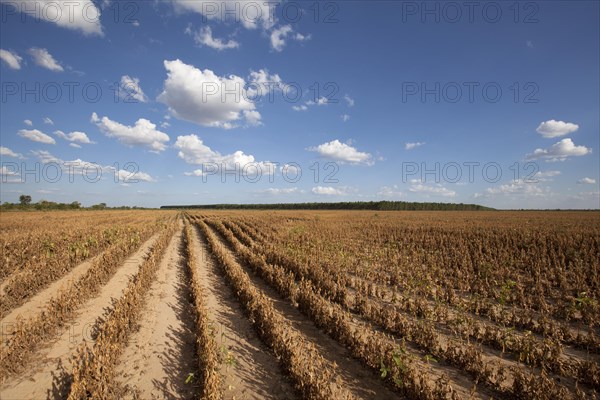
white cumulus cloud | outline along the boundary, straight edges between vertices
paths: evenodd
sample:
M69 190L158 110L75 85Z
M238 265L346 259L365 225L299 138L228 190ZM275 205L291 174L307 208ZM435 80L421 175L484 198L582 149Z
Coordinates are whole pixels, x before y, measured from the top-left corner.
M553 138L563 136L573 132L577 131L579 127L577 124L561 121L557 121L553 119L540 123L536 130L539 134L545 138Z
M53 56L49 53L47 49L34 47L29 49L28 51L37 65L52 71L57 72L63 72L64 68L60 64L59 62L55 60Z
M22 58L15 52L9 50L1 49L0 50L0 59L6 63L11 69L18 70L21 68L21 64Z
M328 186L316 186L311 189L312 193L319 195L332 196L339 196L348 194L348 188L344 187L337 187L339 188Z
M194 42L199 45L206 46L220 51L228 49L234 49L240 46L239 42L232 39L226 41L220 38L214 37L210 26L204 26L199 31L193 32L190 26L185 31L186 34L193 36Z
M115 138L123 144L130 146L138 146L147 148L152 152L160 152L166 150L166 144L170 139L168 135L156 129L156 125L147 119L141 118L137 120L134 126L128 126L112 120L105 116L100 119L96 113L92 113L91 122L95 123L106 136Z
M22 159L24 159L23 155L19 153L17 153L13 151L9 148L2 146L0 146L0 154L1 156L12 157Z
M31 120L27 119L26 119L23 121L25 125L32 126L33 124L33 122Z
M530 160L537 159L544 159L549 162L564 161L570 157L575 156L583 156L591 153L593 149L582 146L576 146L570 138L565 138L549 147L548 149L537 148L533 153L526 155L526 158Z
M321 156L338 162L359 165L373 165L373 159L371 153L361 152L354 147L348 144L343 143L336 139L330 142L324 143L315 147L308 148L308 150L316 152Z
M258 71L251 71L248 80L247 93L250 99L270 98L276 91L284 92L285 91L291 90L289 86L285 84L278 74L272 74L266 69L261 69Z
M101 12L92 0L80 0L76 1L66 0L29 0L21 2L2 1L14 7L21 12L38 19L53 23L64 28L81 31L85 36L94 35L103 36L102 27L100 21Z
M135 172L124 170L113 170L117 177L119 182L126 183L149 182L155 182L155 179L150 175L146 173L142 172Z
M159 101L167 105L171 114L177 118L205 126L229 129L236 127L236 123L244 119L250 125L256 124L260 115L255 109L255 104L251 102L245 88L246 83L243 78L233 75L222 78L209 69L202 70L178 60L163 62L167 72L167 78L164 83L164 90L158 97Z
M310 100L305 103L305 104L309 106L313 106L315 105L320 106L327 105L329 101L328 98L323 96L324 97L317 98L316 101Z
M43 164L54 163L60 165L62 169L70 174L74 174L80 177L84 172L92 178L97 175L101 176L105 174L111 175L112 178L123 184L142 182L154 182L155 180L152 176L147 173L140 171L134 171L118 170L112 166L103 166L97 163L85 161L81 159L77 159L68 161L63 160L53 155L47 151L42 150L40 151L31 151Z
M250 175L258 173L258 169L260 169L260 174L271 175L275 172L276 165L268 161L256 161L255 157L238 150L231 154L224 155L217 151L213 150L208 146L195 134L178 136L174 147L179 149L178 156L189 164L206 166L211 163L210 169L214 167L220 170L224 168L229 171L236 170ZM200 169L187 174L192 174L198 176L203 176L204 170Z
M253 29L260 27L267 30L273 26L275 19L274 13L275 7L279 2L278 0L274 1L266 2L250 0L222 0L218 2L210 0L171 0L174 6L176 11L181 12L189 11L202 14L206 19L227 22L233 21L241 24L248 29Z
M271 46L275 51L280 52L283 50L286 44L286 40L289 38L293 40L300 41L305 41L310 39L312 35L304 35L299 33L293 34L293 28L289 24L278 27L272 30L270 36Z
M47 144L56 144L55 140L51 137L40 131L36 129L30 130L23 129L18 131L18 135L22 137L30 140L35 142Z
M141 87L139 78L132 77L125 75L121 77L119 88L119 96L126 101L132 102L133 100L141 102L147 102L148 100Z
M70 142L85 144L93 144L93 143L84 132L74 131L67 134L60 130L58 130L53 133L57 136Z
M578 180L577 183L580 184L595 184L596 182L596 180L592 178L586 177L583 178Z

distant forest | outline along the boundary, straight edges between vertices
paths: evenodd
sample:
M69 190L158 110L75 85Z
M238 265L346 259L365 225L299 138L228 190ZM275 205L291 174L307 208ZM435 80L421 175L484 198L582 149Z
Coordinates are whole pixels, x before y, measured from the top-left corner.
M162 206L161 209L239 209L260 210L264 209L275 210L375 210L382 211L393 210L412 211L425 210L462 211L475 211L493 210L495 209L474 204L452 203L416 202L392 201L380 201L372 202L346 202L324 203L320 202L310 203L288 203L266 204L223 204L201 205L170 205Z

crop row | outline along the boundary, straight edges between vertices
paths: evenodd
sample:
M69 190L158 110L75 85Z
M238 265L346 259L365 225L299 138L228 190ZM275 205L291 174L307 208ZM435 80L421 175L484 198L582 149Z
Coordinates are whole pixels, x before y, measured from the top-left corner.
M199 274L197 269L198 267L197 259L193 244L193 235L191 227L187 218L185 221L185 250L187 262L187 266L190 276L190 284L196 312L196 349L198 356L201 386L202 389L201 398L207 400L217 400L223 398L221 377L219 373L219 357L213 331L211 327L207 309L204 300L204 295Z
M276 251L278 257L284 257L288 260L292 259L297 264L304 265L306 270L321 269L326 270L338 280L345 280L345 285L354 289L358 287L366 287L369 295L398 304L405 307L406 311L418 313L420 317L427 317L428 304L435 304L434 308L439 311L443 302L457 311L469 312L478 317L484 317L492 322L501 324L501 328L483 328L483 330L493 329L504 334L482 335L489 338L496 337L504 343L497 342L496 346L505 350L507 344L516 341L506 335L512 336L511 329L505 327L514 327L534 332L541 335L550 337L561 344L572 345L582 350L600 353L600 338L592 331L584 333L579 329L573 330L564 322L559 322L546 315L530 310L508 307L495 301L475 296L470 297L458 296L452 288L445 287L431 288L426 295L411 294L403 295L402 285L388 286L358 276L323 260L319 265L307 257L301 263L298 256L291 257L284 254L281 250L283 245L272 238L267 239L257 230L242 221L237 221L240 227L247 233L251 233L260 243L271 251ZM466 317L469 322L474 320ZM518 343L513 349L519 348ZM476 324L469 324L472 328Z
M401 287L405 291L413 291L416 296L439 294L442 288L452 289L457 296L471 295L503 304L532 310L557 319L574 321L594 325L600 320L600 233L592 221L596 215L545 214L545 220L536 220L534 224L521 224L522 215L507 213L462 215L458 214L433 215L429 214L410 215L390 213L385 218L352 216L340 222L341 215L325 218L314 217L290 222L267 215L260 221L253 219L252 223L262 228L267 225L278 226L278 235L267 230L269 238L276 237L279 244L314 261L330 261L347 271L377 282Z
M271 348L295 383L296 387L305 398L312 399L348 399L352 398L351 394L337 382L335 368L326 362L313 345L306 340L280 313L276 311L270 302L251 282L248 276L229 254L222 249L218 240L203 221L197 219L196 223L205 237L212 252L215 256L223 270L228 282L233 288L238 299L245 309L250 320L261 337Z
M0 375L9 376L22 370L26 365L31 355L40 344L50 339L63 328L81 305L96 294L99 290L110 278L130 254L138 248L138 242L127 237L123 237L108 250L95 260L85 274L75 281L70 281L51 298L43 311L26 319L18 318L13 326L3 326L2 337L3 344L0 350Z
M263 259L246 248L218 221L207 221L210 225L226 238L236 252L261 278L294 303L328 334L337 341L349 348L354 356L362 361L372 369L382 373L382 377L388 381L395 389L411 398L420 399L431 399L450 396L455 392L444 375L435 381L435 385L431 385L422 364L409 354L403 346L398 344L388 336L362 324L354 322L350 314L318 295L315 287L308 281L296 281L294 275L277 266L267 264Z
M68 400L91 398L120 398L119 386L115 384L114 377L116 364L139 318L144 302L144 296L153 282L163 254L175 231L175 224L170 223L161 233L154 245L148 258L142 263L137 274L133 277L125 291L115 304L102 325L92 347L84 343L79 347L73 361L73 378Z
M469 372L477 379L483 378L492 387L499 390L503 390L501 382L505 380L503 368L498 366L493 368L483 364L483 353L473 345L462 345L437 334L432 325L424 321L416 322L397 312L395 306L382 304L372 301L362 293L357 294L354 302L350 301L351 295L343 290L343 286L333 280L332 277L317 268L304 268L289 258L264 250L260 251L259 246L254 246L252 251L258 251L268 263L282 266L288 271L292 273L297 281L309 281L314 284L316 292L337 303L350 311L357 312L362 316L391 332L414 342L421 348L440 358ZM557 362L551 366L564 368L569 366L556 357L556 346L550 346L545 342L539 344L531 340L531 336L525 336L524 340L517 341L522 337L514 336L513 348L518 349L523 357L527 357L531 365L539 361L549 363ZM595 363L576 363L572 366L578 375L594 385L597 371L585 367L594 367ZM252 245L252 240L232 223L224 222L244 245ZM551 391L557 394L561 393L563 388L545 382L543 378L532 378L528 380L538 379L538 384L553 387ZM518 382L513 385L513 390L519 390ZM527 376L519 372L516 377L522 377Z

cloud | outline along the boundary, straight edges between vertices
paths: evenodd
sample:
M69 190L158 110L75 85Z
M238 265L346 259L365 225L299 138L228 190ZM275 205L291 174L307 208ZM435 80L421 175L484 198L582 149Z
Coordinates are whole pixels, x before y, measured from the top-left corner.
M409 142L405 143L405 150L411 150L417 147L422 146L426 144L425 142Z
M366 165L370 166L374 164L371 154L359 151L355 148L336 139L330 142L324 143L318 146L308 148L308 150L316 152L321 156L338 162L359 165Z
M286 44L285 39L293 30L291 25L285 25L273 30L270 37L271 43L272 48L278 52L282 51Z
M557 170L550 170L546 171L541 171L536 174L536 176L541 177L552 177L557 176L561 174L561 172Z
M405 195L400 189L398 185L393 185L391 186L385 186L381 187L379 191L377 192L377 196L379 196L389 198L393 198L402 197Z
M35 142L47 144L56 144L55 140L51 137L40 131L36 129L30 130L20 129L18 135L22 137L30 140Z
M17 153L6 147L2 146L0 146L0 156L11 157L22 159L25 159L22 154L18 153Z
M15 52L9 50L1 49L0 50L0 59L6 63L10 68L15 70L19 70L21 69L21 65L22 57L21 57Z
M184 175L189 176L197 176L199 177L204 176L204 173L202 169L197 169L190 172L184 172Z
M533 153L526 155L526 159L530 160L539 159L544 159L548 162L564 161L570 157L575 156L581 156L591 154L592 149L584 146L576 146L570 138L566 138L554 144L550 148L546 149L537 148Z
M247 93L251 99L255 99L270 96L276 91L285 92L292 90L290 86L286 85L278 74L272 74L266 69L261 69L258 71L251 71L248 80L249 86L248 84Z
M54 58L46 49L40 48L31 48L27 51L33 58L34 62L39 66L55 72L63 72L64 69Z
M287 164L283 164L285 165L280 166L280 172L287 177L291 178L289 179L294 179L298 178L302 175L302 171L300 167L297 165Z
M242 113L248 125L253 126L258 126L262 125L261 119L261 115L258 111L252 110L244 110Z
M133 100L146 103L148 100L141 87L139 78L132 77L125 75L121 77L119 88L118 91L120 97L126 101L130 102Z
M350 97L350 96L346 94L344 97L344 99L349 107L353 107L355 103L354 99Z
M31 151L43 164L54 163L59 165L62 169L70 174L80 175L89 173L89 177L93 179L97 175L110 174L112 178L123 184L142 182L154 182L155 180L152 176L144 172L139 171L135 172L123 170L118 170L112 166L103 166L94 162L88 162L81 159L66 161L54 156L49 151Z
M58 130L53 133L57 136L70 142L75 142L83 144L91 144L95 143L91 141L90 140L86 134L87 133L76 131L66 134L62 131Z
M295 111L307 111L308 109L309 108L305 105L300 105L296 106L292 106L292 109Z
M533 182L525 182L524 180L520 179L507 184L502 184L496 187L487 188L483 193L475 193L474 198L484 197L511 196L538 197L547 196L550 192L549 187L541 187L540 185Z
M80 145L76 143L70 143L69 146L72 147L77 148L81 148L81 145Z
M590 206L586 207L588 208L599 209L598 205L600 204L600 191L590 191L586 192L580 192L574 195L567 196L570 200L585 201L589 201Z
M199 31L193 32L189 26L185 31L185 33L193 37L196 44L209 47L220 51L228 49L234 49L240 47L240 43L230 38L226 43L223 39L213 37L211 27L209 26L202 27Z
M33 124L31 120L27 119L26 119L23 121L25 125L32 126Z
M19 11L35 18L50 22L67 29L78 30L86 36L94 35L103 36L102 27L100 21L100 17L101 13L92 0L80 0L76 1L64 0L28 0L23 2L13 2L7 1L7 3L12 5Z
M105 117L99 118L97 114L93 113L91 118L91 122L95 123L106 136L116 138L121 143L130 146L138 146L147 148L152 152L160 152L166 150L166 144L170 139L167 134L157 130L155 124L148 120L143 118L138 119L133 127L124 125Z
M534 46L533 42L531 40L527 40L526 42L526 46L530 48L533 48Z
M456 197L456 192L448 189L438 184L439 185L432 186L420 183L415 183L410 186L409 191L415 193L420 193L426 195L427 197L431 196L452 197Z
M324 97L319 97L321 98L316 99L316 102L312 100L307 101L305 104L310 106L314 106L315 105L320 106L327 105L329 101L328 98Z
M206 19L226 22L233 21L240 23L247 29L255 29L260 26L264 29L268 29L272 27L275 21L274 10L279 1L267 2L244 1L234 0L222 0L218 2L211 0L171 0L174 6L176 11L181 12L189 11L202 14Z
M293 28L289 25L284 25L279 27L272 30L270 36L271 46L275 51L280 52L283 50L286 44L286 40L288 37L294 40L299 41L303 41L310 40L311 35L303 35L299 33L293 34Z
M313 194L329 196L343 196L355 191L353 188L345 186L336 187L326 186L317 186L310 189Z
M203 168L186 174L200 176L204 174L203 170L208 164L212 164L220 170L224 168L230 171L245 171L248 175L256 173L259 167L262 174L272 175L275 171L276 165L268 161L260 162L256 161L253 155L246 154L242 151L235 151L234 153L223 155L217 151L212 150L209 146L205 145L201 139L195 134L178 136L174 147L180 150L177 155L188 164L198 165L202 165Z
M154 178L148 174L143 172L135 172L124 170L117 170L115 169L113 170L120 183L121 182L126 183L137 183L137 181L144 182L155 182Z
M54 124L53 120L48 117L45 117L43 120L43 121L45 124L54 125Z
M157 99L169 107L169 112L175 117L204 126L228 129L236 127L236 122L244 118L249 125L255 124L259 119L259 114L255 109L255 104L248 100L248 94L245 89L246 83L243 78L233 75L226 77L219 77L210 69L202 70L186 64L179 60L169 61L164 60L164 65L167 71L167 78L164 83L164 89Z
M349 121L351 117L347 114L343 114L342 116L341 114L341 118L343 122L345 122Z
M304 35L300 33L296 33L293 37L295 41L306 41L311 39L312 37L312 35L308 34L309 35Z
M547 121L540 123L536 130L539 134L545 138L553 138L563 136L573 132L577 131L579 127L577 124L561 121L557 121L552 119L552 120Z
M585 178L579 179L577 182L577 184L595 184L596 182L596 180L592 178L586 177Z
M4 166L0 166L0 172L1 180L2 184L21 184L26 182L22 178L22 171L19 171L18 168L11 168L10 169L8 165ZM4 187L3 190L4 192Z
M52 163L56 163L62 165L66 162L54 156L49 152L45 150L32 150L31 153L37 157L41 162L45 164ZM92 164L96 165L94 164L96 163L91 163Z
M256 193L262 193L272 195L286 195L298 193L303 193L303 191L295 187L291 188L269 188L262 190L261 190Z
M546 171L540 171L535 174L531 178L525 177L523 178L529 182L543 181L551 181L554 179L550 179L561 174L561 172L556 170L550 170Z
M44 189L40 189L40 190L35 191L40 194L56 194L54 193L58 190L56 189L52 189L48 190Z
M11 169L6 166L1 166L0 169L0 175L5 176L15 176L19 175L16 171ZM4 184L4 179L2 181Z

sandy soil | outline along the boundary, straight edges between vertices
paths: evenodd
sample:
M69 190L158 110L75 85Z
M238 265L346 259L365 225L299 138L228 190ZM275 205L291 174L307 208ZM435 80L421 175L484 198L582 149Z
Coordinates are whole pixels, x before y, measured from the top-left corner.
M209 317L214 323L217 344L222 354L223 364L221 371L224 383L224 399L293 399L298 397L292 385L282 373L276 359L265 345L261 341L255 332L251 324L245 317L243 309L237 302L234 294L224 281L215 262L208 252L206 242L200 239L200 232L195 227L193 243L195 247L199 268L199 273L203 285Z
M185 384L188 374L196 372L197 364L195 353L195 336L192 330L194 326L194 311L185 271L185 260L182 255L183 249L182 230L180 229L171 240L161 261L156 279L147 294L145 307L141 314L138 331L133 335L121 358L121 362L117 369L117 380L129 389L136 392L142 399L184 399L193 398L197 389L194 384Z

